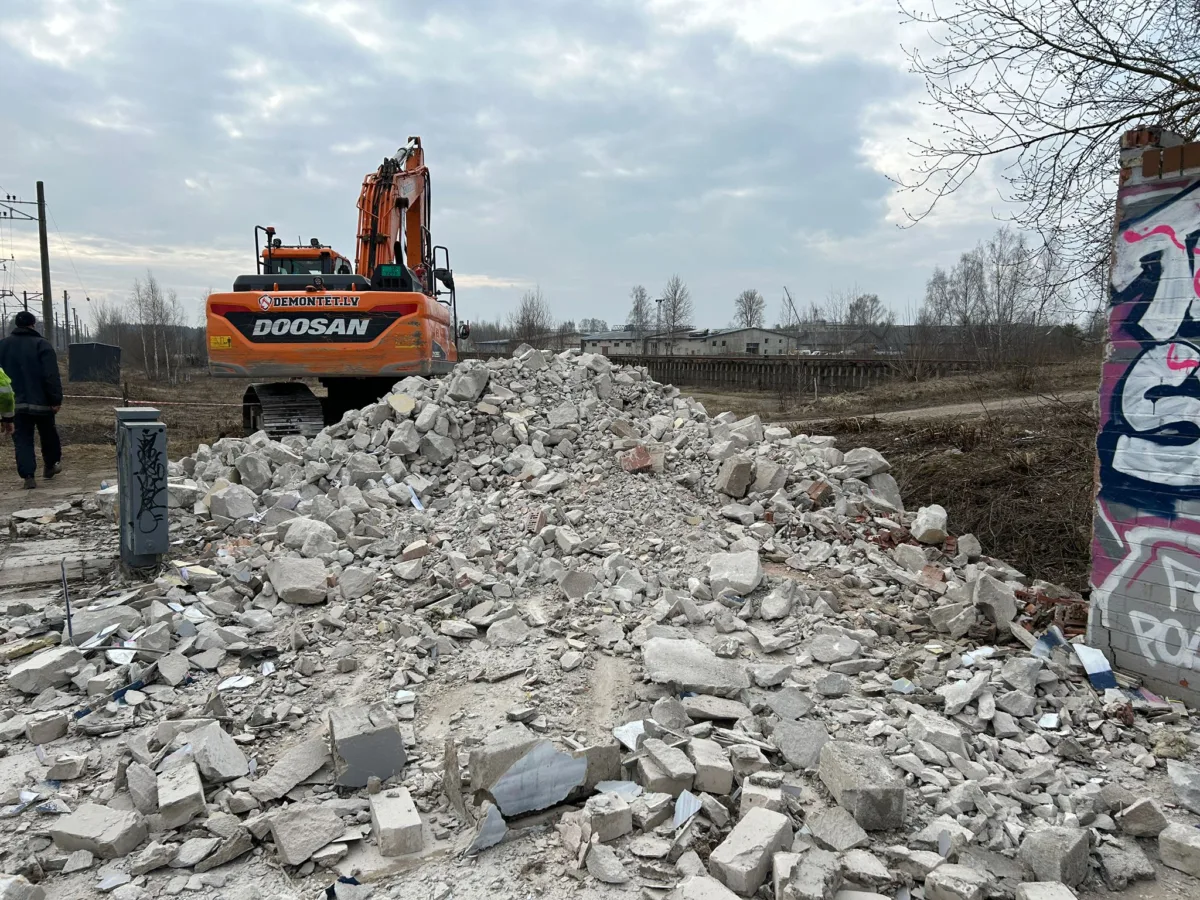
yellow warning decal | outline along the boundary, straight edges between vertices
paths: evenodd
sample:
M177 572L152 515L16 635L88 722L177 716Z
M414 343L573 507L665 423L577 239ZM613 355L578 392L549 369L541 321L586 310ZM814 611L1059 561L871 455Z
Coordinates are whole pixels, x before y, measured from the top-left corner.
M213 335L209 337L209 349L232 349L232 337L228 335Z

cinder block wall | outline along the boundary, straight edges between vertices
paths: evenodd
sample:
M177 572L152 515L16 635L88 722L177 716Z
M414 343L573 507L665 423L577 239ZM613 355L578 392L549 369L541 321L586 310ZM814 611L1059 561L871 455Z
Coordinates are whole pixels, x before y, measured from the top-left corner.
M1177 136L1158 129L1138 129L1123 136L1116 222L1113 238L1108 337L1100 391L1096 502L1092 554L1089 641L1121 668L1141 675L1149 689L1200 706L1200 270L1196 247L1200 241L1200 143L1186 144Z

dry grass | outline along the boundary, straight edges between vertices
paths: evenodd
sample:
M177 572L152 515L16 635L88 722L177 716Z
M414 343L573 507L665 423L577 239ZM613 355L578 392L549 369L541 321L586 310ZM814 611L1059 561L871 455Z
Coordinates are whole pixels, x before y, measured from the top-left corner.
M948 510L952 533L975 533L988 554L1004 560L1029 575L1083 591L1087 588L1093 503L1093 462L1097 423L1093 409L1086 405L1053 404L1033 410L1011 410L990 418L951 421L884 423L869 419L843 420L821 430L837 435L839 447L871 446L881 451L890 462L908 507L938 503Z
M114 407L121 406L127 400L149 402L160 410L160 418L167 426L169 453L172 459L192 452L200 442L210 443L222 436L241 434L241 399L247 382L237 379L212 378L205 372L191 372L186 380L174 386L155 381L127 368L123 385L88 382L68 382L64 379L65 401L57 419L64 444L114 444Z
M1060 364L1011 368L999 371L982 372L920 381L895 380L863 391L846 392L813 398L760 393L728 392L680 388L705 404L710 414L731 410L741 415L759 414L765 419L784 421L829 417L869 416L885 412L1032 394L1055 395L1074 391L1095 389L1099 378L1098 359L1084 358Z

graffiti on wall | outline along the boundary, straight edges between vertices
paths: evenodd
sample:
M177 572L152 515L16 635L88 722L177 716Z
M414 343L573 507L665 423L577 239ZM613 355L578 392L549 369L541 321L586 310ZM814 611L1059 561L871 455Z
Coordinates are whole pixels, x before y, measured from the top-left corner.
M1093 548L1093 604L1101 625L1110 630L1110 645L1142 658L1148 668L1176 683L1182 679L1165 667L1200 668L1200 271L1197 267L1197 246L1200 241L1200 179L1134 184L1121 190L1120 202L1124 215L1116 235L1109 316L1110 352L1104 366L1100 400L1099 485Z

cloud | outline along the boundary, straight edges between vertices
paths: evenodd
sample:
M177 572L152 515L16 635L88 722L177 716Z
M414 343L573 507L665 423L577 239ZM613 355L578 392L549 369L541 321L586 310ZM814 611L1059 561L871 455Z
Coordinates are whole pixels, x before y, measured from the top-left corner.
M45 0L38 5L42 14L22 17L13 15L13 8L6 9L4 22L0 22L0 38L35 60L66 69L79 68L107 50L110 41L121 27L121 11L108 0Z
M353 252L361 180L411 135L422 135L432 176L433 242L450 247L462 318L502 317L531 285L540 285L559 318L622 318L633 283L655 291L676 271L690 284L700 325L727 323L736 293L750 286L775 299L787 283L799 303L853 281L900 306L921 293L930 266L950 260L993 226L994 182L972 187L918 228L899 230L904 200L887 179L910 166L906 138L932 125L914 99L921 83L904 73L897 17L890 0L858 0L827 6L783 0L627 0L565 5L555 0L444 0L434 8L353 0L220 0L161 8L133 0L57 0L0 23L0 82L6 87L6 144L0 159L0 188L29 196L41 178L71 258L51 235L54 285L119 300L148 268L188 300L253 269L253 226L271 223L287 238L317 236L344 252ZM38 289L36 230L11 226L21 283Z

